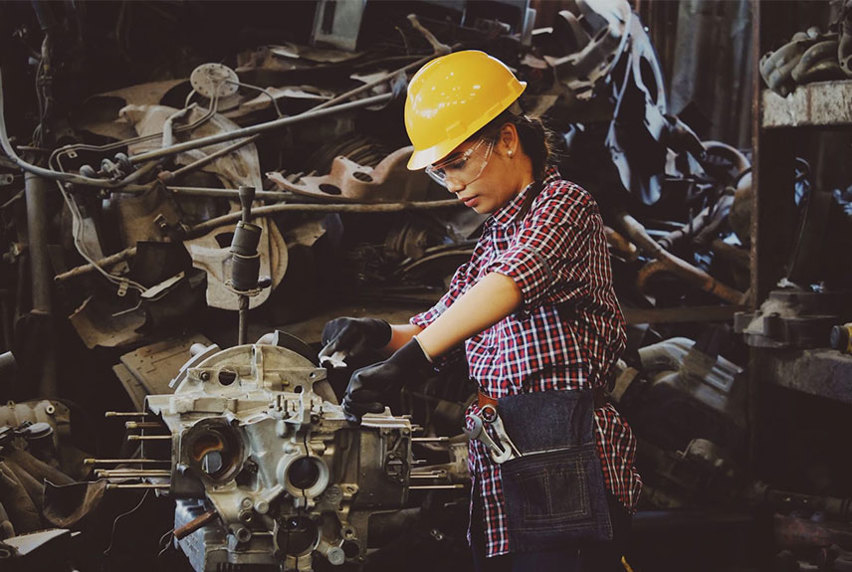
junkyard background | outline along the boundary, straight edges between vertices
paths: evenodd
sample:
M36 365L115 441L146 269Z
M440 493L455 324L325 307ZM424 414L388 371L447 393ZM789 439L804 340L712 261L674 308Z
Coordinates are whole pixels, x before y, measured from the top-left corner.
M627 347L610 392L640 440L637 463L645 485L627 558L634 570L852 570L850 463L843 444L850 430L852 285L852 1L499 0L345 1L278 2L8 2L0 5L3 153L0 160L0 374L0 414L0 563L55 570L203 570L214 561L195 558L169 535L181 520L174 503L183 493L160 474L110 472L89 459L128 459L138 455L139 438L180 432L151 406L190 377L183 363L278 332L273 344L315 363L324 321L340 315L377 316L399 323L438 300L455 268L468 258L482 222L421 172L406 171L409 144L401 121L406 81L426 60L450 50L479 49L503 60L527 84L522 107L547 123L561 174L589 189L600 205L607 231L617 294L629 326ZM315 568L466 570L467 469L462 459L464 410L476 391L458 360L419 389L403 391L390 410L423 430L415 453L431 470L406 467L405 500L391 510L369 509L355 549L313 558ZM215 545L234 571L256 564L233 526L226 538L200 541L195 548L209 555ZM249 257L233 244L240 218L258 225L259 242ZM327 371L331 391L339 398L356 363ZM151 439L145 457L174 461L169 440ZM277 520L275 552L287 553ZM155 424L141 433L133 422ZM113 412L149 412L125 418Z

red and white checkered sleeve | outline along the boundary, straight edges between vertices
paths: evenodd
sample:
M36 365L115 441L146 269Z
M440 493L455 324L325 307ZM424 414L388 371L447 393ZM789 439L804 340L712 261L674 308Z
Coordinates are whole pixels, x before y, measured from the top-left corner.
M539 205L528 214L506 252L488 266L487 271L500 273L514 280L522 292L522 309L526 311L547 304L562 304L583 295L588 287L590 226L589 219L592 214L587 203L579 202L563 195L555 195L543 199Z

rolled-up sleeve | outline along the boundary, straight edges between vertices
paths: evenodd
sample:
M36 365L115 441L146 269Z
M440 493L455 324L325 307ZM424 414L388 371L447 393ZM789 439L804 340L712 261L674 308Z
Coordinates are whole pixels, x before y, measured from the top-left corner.
M486 271L499 273L511 278L520 288L522 296L522 309L526 311L545 304L562 304L584 294L588 286L588 267L590 230L599 218L597 211L588 204L573 202L560 197L546 197L543 204L527 216L508 249L498 258L489 264Z

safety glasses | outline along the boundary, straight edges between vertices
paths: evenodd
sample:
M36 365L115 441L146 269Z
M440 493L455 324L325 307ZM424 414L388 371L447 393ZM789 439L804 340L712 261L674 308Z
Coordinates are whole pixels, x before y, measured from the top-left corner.
M481 176L490 158L494 145L494 140L490 138L480 138L473 146L460 153L453 153L447 159L426 167L425 171L431 178L444 187L449 188L451 184L455 187L465 187Z

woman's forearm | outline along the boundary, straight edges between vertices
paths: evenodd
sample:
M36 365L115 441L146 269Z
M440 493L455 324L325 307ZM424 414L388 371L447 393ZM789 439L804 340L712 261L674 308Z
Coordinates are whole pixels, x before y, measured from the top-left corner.
M522 300L521 291L512 279L502 274L490 273L478 282L459 298L434 322L420 332L413 333L428 356L433 358L441 355L458 344L498 322L518 308Z

